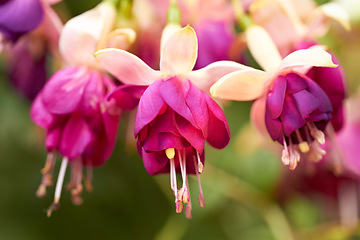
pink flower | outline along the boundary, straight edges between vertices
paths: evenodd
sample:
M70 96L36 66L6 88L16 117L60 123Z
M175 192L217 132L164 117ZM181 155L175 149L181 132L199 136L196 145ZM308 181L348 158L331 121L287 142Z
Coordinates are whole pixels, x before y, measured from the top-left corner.
M115 90L116 86L94 59L92 55L99 47L104 47L110 44L119 45L117 40L123 42L123 38L132 35L131 30L117 30L111 32L115 17L115 9L112 4L105 2L100 4L95 8L68 21L64 27L60 37L59 47L63 58L69 66L58 71L52 76L36 98L31 109L31 119L46 130L46 147L49 153L43 172L43 180L36 194L41 197L45 195L47 186L51 185L52 174L55 162L56 154L59 153L64 157L62 163L56 187L54 202L48 211L48 215L58 207L61 190L67 164L70 163L72 172L70 186L74 204L81 204L83 165L88 171L86 182L87 189L92 190L91 180L92 176L92 167L102 165L110 156L115 144L117 128L121 111L114 101L107 101L109 93Z
M100 64L118 79L126 84L133 84L143 86L149 85L141 97L136 117L134 130L139 154L142 158L147 172L152 175L170 172L171 187L174 192L177 212L181 212L183 208L183 203L187 203L186 210L186 217L191 218L191 202L187 174L197 174L200 188L199 201L201 206L205 205L200 183L199 173L203 172L204 154L204 145L206 141L215 148L223 148L229 143L230 134L225 116L221 109L206 93L212 83L225 74L242 68L240 64L229 62L218 62L196 71L192 71L197 57L197 38L195 32L190 26L180 29L178 25L170 24L164 30L162 39L160 71L156 71L147 66L142 60L132 54L122 50L114 49L107 49L99 51L95 55ZM176 173L182 173L183 186L178 190L176 179Z
M252 25L246 32L249 47L251 52L266 72L250 68L231 73L223 77L211 87L211 94L222 99L244 101L257 99L252 107L251 118L255 125L263 132L268 132L273 140L277 141L284 145L282 160L285 165L290 165L290 169L295 169L300 158L299 150L308 154L308 158L315 161L321 159L324 152L320 146L325 140L323 131L327 123L331 118L332 106L325 92L312 80L304 75L312 66L325 67L336 67L331 60L331 55L318 47L295 51L282 60L278 51L265 31L260 27ZM263 44L257 45L249 40L255 37L259 37Z

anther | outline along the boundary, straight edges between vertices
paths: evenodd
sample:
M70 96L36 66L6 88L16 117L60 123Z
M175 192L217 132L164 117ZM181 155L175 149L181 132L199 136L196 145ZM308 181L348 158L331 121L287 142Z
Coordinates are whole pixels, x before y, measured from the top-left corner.
M202 162L201 161L200 156L198 151L196 151L197 155L197 169L198 173L202 174L201 173L203 172L204 166Z
M297 129L295 132L299 143L298 146L301 152L305 153L309 151L310 148L309 147L308 143L302 139L302 137L299 131Z

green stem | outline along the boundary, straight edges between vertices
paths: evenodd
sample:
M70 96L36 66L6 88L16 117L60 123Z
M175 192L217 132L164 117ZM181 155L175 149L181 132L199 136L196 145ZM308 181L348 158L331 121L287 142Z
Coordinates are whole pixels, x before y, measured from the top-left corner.
M171 0L171 2L167 12L167 23L181 24L181 12L177 4L177 0Z

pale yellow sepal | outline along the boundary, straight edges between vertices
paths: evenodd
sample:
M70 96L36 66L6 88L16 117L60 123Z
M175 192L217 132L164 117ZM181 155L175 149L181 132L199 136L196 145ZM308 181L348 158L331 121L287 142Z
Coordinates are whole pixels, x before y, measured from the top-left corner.
M250 52L256 61L265 71L269 72L273 72L278 68L280 64L282 59L280 54L275 44L270 36L264 28L257 25L254 25L247 29L245 32L246 41L248 45Z
M308 49L296 50L298 51L293 52L284 58L280 66L280 69L291 67L304 66L328 67L337 67L337 65L333 63L331 54L330 54L323 49L323 47L315 46L316 47L311 47Z
M170 76L186 74L191 72L196 62L198 51L198 42L196 34L193 28L188 25L175 32L164 42L161 50L160 63L160 71L166 75L172 75Z
M351 28L350 23L350 18L348 12L340 5L336 3L331 2L331 3L324 4L319 7L319 10L326 16L336 21L340 24L348 31L350 31Z
M212 96L227 100L246 101L253 100L259 97L263 94L265 82L269 79L269 74L263 71L254 69L248 70L241 70L228 74L223 77L210 88L210 92Z

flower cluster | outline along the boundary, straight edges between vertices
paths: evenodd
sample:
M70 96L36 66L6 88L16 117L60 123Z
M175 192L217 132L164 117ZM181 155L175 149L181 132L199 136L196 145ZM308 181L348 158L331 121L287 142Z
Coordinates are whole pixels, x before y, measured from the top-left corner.
M124 1L103 1L94 8L67 21L64 26L50 6L58 1L42 0L8 0L0 2L0 49L5 53L12 82L30 99L34 99L31 109L31 119L46 131L45 144L48 154L41 184L37 192L38 197L46 195L46 187L52 185L52 178L57 154L63 157L55 192L54 201L47 214L58 208L61 191L67 165L71 165L71 180L69 186L74 204L81 204L83 168L87 169L85 186L91 192L92 168L103 165L111 155L115 145L121 112L137 110L133 129L137 150L147 172L151 175L170 173L170 187L174 193L176 212L182 212L185 203L185 214L190 219L192 207L188 175L196 175L199 183L198 201L202 208L206 204L200 181L205 162L205 141L214 148L221 149L227 146L230 140L229 126L221 106L221 100L252 101L251 120L260 131L283 146L281 161L293 171L302 157L306 161L319 162L326 154L327 148L336 145L335 132L341 129L345 121L343 103L346 93L345 77L340 63L329 49L317 42L317 38L325 34L332 19L349 30L348 14L334 3L310 7L302 12L288 1L232 1L219 0L171 1L168 5L162 2L146 0ZM49 55L55 63L55 73L46 81L46 64ZM254 68L247 53L247 48L253 58L263 70ZM178 187L176 174L181 174L182 186Z

